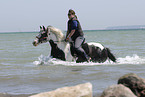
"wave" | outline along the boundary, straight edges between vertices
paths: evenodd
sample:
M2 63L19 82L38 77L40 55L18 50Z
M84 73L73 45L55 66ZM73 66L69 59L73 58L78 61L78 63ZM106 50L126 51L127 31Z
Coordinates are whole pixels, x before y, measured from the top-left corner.
M119 65L120 64L145 64L145 57L141 57L135 54L132 56L127 56L124 58L118 58L117 60Z
M121 57L117 58L117 62L115 63L110 60L108 60L103 63L97 63L91 62L87 63L89 62L78 63L74 62L64 61L49 57L49 56L40 55L38 58L38 60L33 62L34 65L53 65L51 66L55 65L59 65L70 66L88 66L103 65L114 65L129 64L137 64L135 65L140 64L145 64L145 57L141 57L135 54L131 56L127 56L123 58Z

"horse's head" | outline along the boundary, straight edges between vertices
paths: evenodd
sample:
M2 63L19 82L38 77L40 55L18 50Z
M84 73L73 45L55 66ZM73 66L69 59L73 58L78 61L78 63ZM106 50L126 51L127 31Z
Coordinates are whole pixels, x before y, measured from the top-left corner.
M41 43L44 43L48 41L48 29L47 29L43 26L44 27L40 26L40 31L38 35L37 35L35 40L33 41L33 45L36 46Z
M33 41L33 45L36 46L41 43L44 43L50 40L56 41L59 42L63 40L64 40L65 37L64 36L62 32L60 32L62 31L54 27L50 26L49 26L46 28L43 26L44 27L40 26L40 31L38 35L37 35L35 40Z

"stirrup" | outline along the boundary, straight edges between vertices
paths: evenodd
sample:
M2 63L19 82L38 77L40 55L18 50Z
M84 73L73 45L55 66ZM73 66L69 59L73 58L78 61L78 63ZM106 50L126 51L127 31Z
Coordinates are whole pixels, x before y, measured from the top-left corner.
M87 61L90 62L91 61L91 57L89 57Z
M77 62L75 61L79 58L75 56L75 57L72 58L72 61Z

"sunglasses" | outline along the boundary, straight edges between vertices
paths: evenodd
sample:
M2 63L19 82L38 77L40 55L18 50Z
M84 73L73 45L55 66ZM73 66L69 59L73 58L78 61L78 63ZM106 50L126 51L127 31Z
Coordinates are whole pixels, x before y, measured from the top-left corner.
M71 14L68 14L68 16L71 16Z

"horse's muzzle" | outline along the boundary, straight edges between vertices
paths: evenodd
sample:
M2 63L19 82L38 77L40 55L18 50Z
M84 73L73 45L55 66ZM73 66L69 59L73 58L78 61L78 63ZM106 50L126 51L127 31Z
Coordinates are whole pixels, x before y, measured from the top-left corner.
M37 46L38 45L36 41L33 41L32 45L33 43L33 46Z

